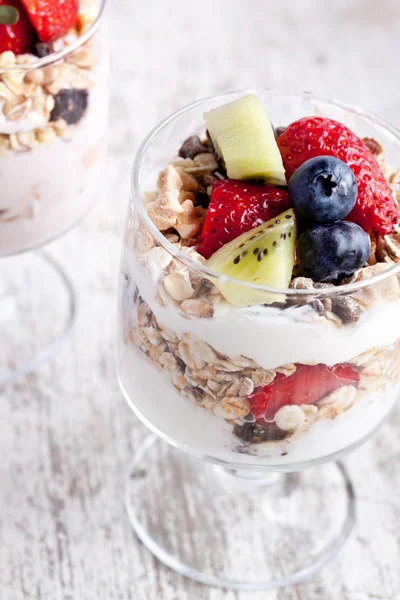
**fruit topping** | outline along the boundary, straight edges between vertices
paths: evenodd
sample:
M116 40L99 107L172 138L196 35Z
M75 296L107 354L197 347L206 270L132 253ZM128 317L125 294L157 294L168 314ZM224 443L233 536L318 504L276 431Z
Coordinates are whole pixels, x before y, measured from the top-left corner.
M322 224L332 223L346 217L354 207L357 196L357 180L352 170L341 160L332 156L322 156L310 159L305 162L294 172L288 183L290 199L294 207L297 218L309 223Z
M351 275L358 269L364 266L368 259L370 252L370 239L363 229L354 223L350 223L346 221L341 221L328 225L318 225L302 233L298 240L298 246L299 258L306 275L310 275L315 281L335 281Z
M246 232L258 226L281 213L290 207L289 196L285 190L260 184L235 180L222 180L214 182L212 189L211 198L198 248L199 253L208 258L224 245Z
M360 378L359 374L352 365L348 364L335 365L334 367L329 367L323 364L312 365L298 364L295 372L289 376L277 373L272 383L259 389L250 397L251 403L251 413L258 421L263 420L272 421L277 411L284 406L291 405L314 404L343 385L357 385Z
M229 177L235 179L262 179L274 185L287 185L281 156L275 138L273 129L262 102L255 96L250 94L204 114L210 136L217 152L224 162Z
M209 149L206 144L203 143L197 135L193 135L186 139L179 150L179 156L183 158L187 158L194 159L197 155L202 153L209 152Z
M54 52L54 46L52 42L39 42L34 45L34 46L33 50L34 54L40 58L42 58L48 56Z
M20 0L0 0L1 17L0 34L0 52L12 51L14 54L19 55L29 51L33 42L34 30L25 12Z
M287 177L290 178L297 169L306 161L317 156L334 156L344 162L351 168L357 179L358 191L356 203L347 220L359 224L365 231L380 234L390 234L399 218L399 214L395 201L388 185L374 157L363 141L344 125L328 118L316 117L305 117L289 125L286 129L278 138L277 142L280 149Z
M281 289L287 288L291 278L295 259L296 225L294 214L292 208L265 223L243 234L222 247L205 263L207 267L221 274L238 280L242 282ZM261 291L239 283L228 282L221 278L212 281L227 300L237 306L248 306L254 304L271 304L277 300L277 295L270 292Z
M84 114L88 105L88 94L87 90L69 89L62 89L55 97L55 105L50 118L51 121L56 121L62 118L70 125L78 122Z
M60 3L53 0L22 0L30 19L38 35L41 42L47 42L56 40L66 34L75 24L77 20L79 7L79 0L64 0Z

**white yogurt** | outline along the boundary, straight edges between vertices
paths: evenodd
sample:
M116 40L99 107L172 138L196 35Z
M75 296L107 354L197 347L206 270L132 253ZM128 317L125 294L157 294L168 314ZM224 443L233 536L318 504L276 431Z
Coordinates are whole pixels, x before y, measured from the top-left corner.
M367 395L356 401L353 407L331 420L316 421L309 430L296 439L252 445L250 449L243 453L244 446L234 434L232 425L178 394L166 375L157 371L132 345L125 345L120 341L119 350L119 378L124 392L133 408L147 425L183 448L195 454L239 465L266 466L296 470L300 464L311 461L320 462L335 454L349 449L370 435L390 411L398 396L398 385Z
M260 308L236 309L225 302L216 308L213 319L187 319L174 306L162 307L155 300L157 273L152 277L140 267L130 250L126 249L124 265L132 278L123 298L124 311L135 311L133 297L135 284L159 322L180 336L184 333L195 334L219 352L233 358L242 355L252 359L268 370L291 362L336 364L345 362L372 348L393 345L400 337L400 301L380 303L365 312L357 323L342 328L320 317L308 307L294 308L283 311L275 308ZM133 407L148 425L191 452L223 461L256 466L264 465L292 469L304 462L321 460L355 445L367 437L390 411L398 395L398 386L393 383L373 393L359 392L354 406L334 419L321 420L314 423L307 432L296 438L261 444L254 444L243 453L243 443L233 435L233 426L180 395L174 388L167 375L157 372L130 343L124 344L121 331L119 346L119 375L122 386Z
M236 308L226 302L216 306L213 319L188 319L173 306L163 307L155 301L156 287L150 276L138 268L134 258L127 263L127 269L140 291L142 297L150 307L159 322L178 334L193 333L206 342L219 352L231 357L242 355L253 360L265 369L272 369L290 363L323 363L329 366L348 361L374 347L390 346L400 338L400 300L378 303L370 310L364 311L358 322L340 328L334 322L319 316L308 306L289 309L283 311L277 308L264 307Z

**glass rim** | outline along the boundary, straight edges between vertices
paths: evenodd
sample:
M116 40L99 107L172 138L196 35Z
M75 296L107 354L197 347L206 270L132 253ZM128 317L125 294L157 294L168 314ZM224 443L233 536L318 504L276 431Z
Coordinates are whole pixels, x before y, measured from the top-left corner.
M52 53L33 62L24 64L15 64L8 67L0 68L0 74L12 71L29 71L34 70L48 66L58 62L63 59L69 56L82 47L85 43L91 39L98 29L108 0L99 0L98 12L96 18L87 30L74 41L74 42L62 49Z
M213 100L226 100L238 94L252 94L267 93L273 96L280 96L295 99L312 99L369 119L387 131L400 143L400 131L384 119L373 113L360 108L355 105L344 103L335 99L329 99L319 96L307 91L299 92L286 92L271 88L256 88L231 91L226 93L208 96L186 105L170 114L155 126L144 139L138 149L133 164L131 175L131 189L133 205L141 221L152 238L157 243L173 257L190 269L200 274L206 279L213 281L218 280L222 282L245 287L256 291L269 293L282 296L315 298L347 295L367 287L370 287L391 277L400 274L400 262L371 277L354 282L327 288L317 289L311 289L274 288L242 281L219 273L194 260L177 248L158 230L149 217L142 201L142 194L139 181L140 172L148 148L161 131L171 123L194 108L201 106L205 102Z

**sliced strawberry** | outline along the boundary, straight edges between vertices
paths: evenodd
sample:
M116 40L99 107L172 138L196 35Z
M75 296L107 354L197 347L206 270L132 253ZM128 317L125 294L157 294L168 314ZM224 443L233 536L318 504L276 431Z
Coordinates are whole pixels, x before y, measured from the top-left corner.
M52 0L22 0L30 19L38 35L41 42L48 42L56 40L66 34L76 23L79 9L79 0L64 0L60 2Z
M392 231L399 218L399 214L395 201L388 185L373 155L364 143L349 129L340 123L330 119L318 117L305 117L289 125L286 129L278 138L277 142L280 149L288 180L296 169L307 160L316 156L327 155L334 156L345 162L353 171L357 178L358 190L358 195L355 207L345 220L356 222L368 233L373 232L380 234L386 234Z
M313 404L338 388L344 385L357 385L360 379L359 374L352 365L348 364L335 365L334 367L328 367L323 364L312 365L298 364L295 372L289 376L277 373L272 383L257 390L251 397L251 412L256 419L273 420L275 414L282 406L290 405Z
M266 185L230 179L213 182L211 198L198 248L199 253L208 258L224 245L240 235L280 214L290 207L289 195L285 190Z
M26 14L23 6L19 0L0 0L0 6L5 7L13 7L18 11L19 15L18 21L12 25L0 24L0 53L8 51L12 51L14 54L19 55L28 52L31 48L33 42L34 30Z

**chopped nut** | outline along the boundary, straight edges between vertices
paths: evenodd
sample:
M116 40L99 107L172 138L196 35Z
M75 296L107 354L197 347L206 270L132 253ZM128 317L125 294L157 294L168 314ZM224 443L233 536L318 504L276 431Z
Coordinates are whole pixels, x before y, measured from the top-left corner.
M194 291L189 279L187 271L183 272L175 272L166 276L163 282L165 288L172 298L180 302L188 299L192 297Z
M355 322L358 320L361 314L361 309L359 304L353 297L349 296L343 296L345 297L332 298L331 302L332 308L332 312L338 316L344 324L347 324Z
M376 156L377 155L381 154L383 151L383 149L379 142L373 138L366 137L362 139L363 143L367 146L371 153Z
M190 175L186 172L184 170L178 169L182 184L182 189L186 191L192 191L192 192L196 191L198 187L198 183L195 178Z
M199 231L201 226L200 222L197 218L192 200L185 200L181 206L183 212L177 216L175 228L183 239L189 239L195 236Z
M183 301L180 306L181 311L190 317L206 318L210 318L214 315L214 310L213 306L204 300L196 299L189 299Z
M275 415L275 423L280 430L287 431L293 431L300 427L305 420L305 415L303 411L299 406L295 405L285 405L278 410Z

